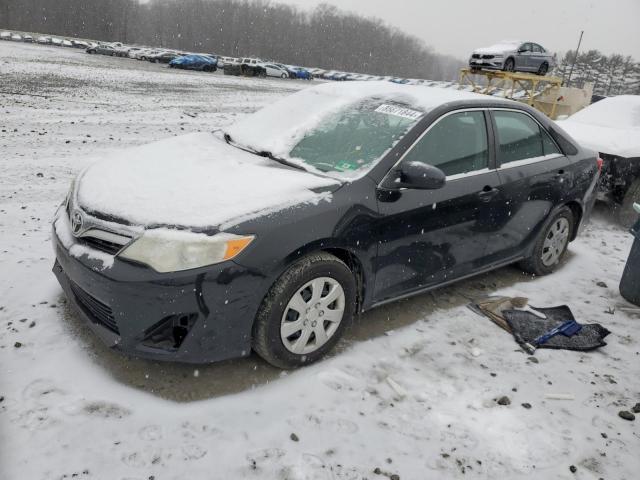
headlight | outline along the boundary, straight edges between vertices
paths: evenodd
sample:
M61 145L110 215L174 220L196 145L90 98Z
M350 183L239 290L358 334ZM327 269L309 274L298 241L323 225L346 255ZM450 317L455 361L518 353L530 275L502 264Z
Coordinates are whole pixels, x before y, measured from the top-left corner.
M221 233L211 236L204 234L167 229L150 229L128 246L119 256L146 264L160 273L186 270L219 263L234 258L244 250L252 241L255 237L251 235L243 236L227 233Z

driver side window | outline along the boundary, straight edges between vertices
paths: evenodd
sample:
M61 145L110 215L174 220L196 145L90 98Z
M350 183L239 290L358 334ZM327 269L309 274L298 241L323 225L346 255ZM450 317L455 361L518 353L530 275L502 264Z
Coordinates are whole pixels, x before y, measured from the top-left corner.
M451 114L442 118L428 130L426 134L418 140L404 157L403 162L420 162L429 164L440 169L448 176L458 175L488 168L489 157L486 125L483 111L471 111Z

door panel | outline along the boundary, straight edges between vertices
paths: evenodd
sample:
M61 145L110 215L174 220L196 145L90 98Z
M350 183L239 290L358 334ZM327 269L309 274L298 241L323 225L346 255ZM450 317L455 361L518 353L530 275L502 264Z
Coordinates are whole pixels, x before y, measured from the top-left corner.
M566 185L570 185L569 161L560 151L542 127L529 116L521 112L493 111L494 128L496 132L498 160L500 164L498 171L502 191L507 202L496 210L496 233L488 240L486 252L489 261L499 261L521 255L534 240L552 208L562 202Z
M379 243L377 260L373 263L376 276L374 297L378 301L430 286L468 273L487 264L482 258L487 240L495 229L494 210L503 202L499 178L495 170L447 182L443 188L435 191L417 190L405 190L380 194L378 200L380 217L375 230Z
M440 168L447 176L447 181L443 188L435 190L397 189L379 189L377 195L380 217L374 229L378 244L378 256L374 263L376 275L374 294L375 301L381 301L425 288L469 273L485 265L483 254L488 237L495 229L494 208L503 202L498 174L491 168L490 152L484 113L480 111L466 111L446 115L433 124L405 155L399 165L388 174L400 175L404 162L424 162Z
M516 56L516 67L521 70L528 70L530 67L531 45L530 43L526 43L521 47L527 50L522 52L518 52Z

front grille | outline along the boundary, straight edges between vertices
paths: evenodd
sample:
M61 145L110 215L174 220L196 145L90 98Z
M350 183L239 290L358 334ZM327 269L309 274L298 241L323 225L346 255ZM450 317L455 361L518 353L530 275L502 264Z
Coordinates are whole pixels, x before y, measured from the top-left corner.
M107 240L89 236L84 236L79 238L80 241L90 247L104 252L113 255L117 254L124 246Z
M492 59L496 56L492 55L482 55L482 58L485 59Z
M472 58L477 58L475 59L480 58L482 57L478 54L474 54L476 53L472 54Z
M112 311L111 308L94 297L74 283L70 281L70 286L80 306L84 311L93 321L105 327L111 331L119 335L119 330Z

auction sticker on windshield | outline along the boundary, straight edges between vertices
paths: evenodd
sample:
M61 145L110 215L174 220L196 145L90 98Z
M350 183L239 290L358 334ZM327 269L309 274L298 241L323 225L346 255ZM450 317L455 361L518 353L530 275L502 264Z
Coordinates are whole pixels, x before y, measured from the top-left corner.
M416 120L422 116L423 112L401 107L388 104L383 104L378 107L374 110L377 112L383 113L410 119Z

